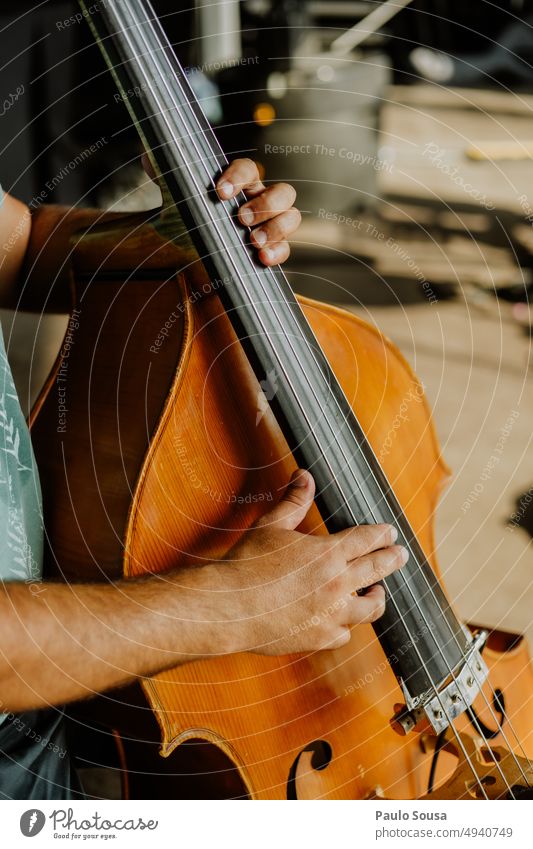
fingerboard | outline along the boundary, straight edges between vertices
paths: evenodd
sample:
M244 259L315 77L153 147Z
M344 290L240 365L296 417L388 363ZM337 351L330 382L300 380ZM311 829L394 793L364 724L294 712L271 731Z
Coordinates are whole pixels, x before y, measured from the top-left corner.
M259 264L248 241L248 233L236 223L236 212L243 198L221 202L214 192L214 181L228 162L149 3L138 0L106 0L88 20L140 133L147 144L204 265L217 284L217 291L259 380L274 373L277 391L271 405L298 462L312 473L317 485L317 503L329 532L335 532L362 523L389 522L399 529L399 542L407 546L411 555L404 569L384 579L387 600L386 613L373 626L398 680L413 694L422 694L440 687L463 662L470 642L451 608L421 548L364 433L326 359L281 268L267 269Z

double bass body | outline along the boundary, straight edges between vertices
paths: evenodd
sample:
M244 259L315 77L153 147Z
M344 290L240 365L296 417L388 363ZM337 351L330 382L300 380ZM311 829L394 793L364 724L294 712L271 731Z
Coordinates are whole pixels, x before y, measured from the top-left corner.
M224 555L243 531L278 499L296 463L267 403L275 392L275 374L260 388L217 296L216 288L194 256L162 236L159 221L133 217L97 225L95 215L85 236L77 239L69 264L78 324L67 352L63 350L33 413L32 434L41 473L49 547L46 571L67 579L113 580L183 566L190 568ZM396 799L420 797L426 792L431 753L426 736L414 733L402 737L389 723L403 697L371 626L359 626L344 649L310 655L272 658L249 654L222 655L167 671L142 683L160 727L163 756L169 756L186 740L206 740L219 747L236 767L247 795L256 798L365 798L381 794ZM305 313L367 435L433 568L437 569L432 519L437 497L447 475L421 385L399 352L372 326L344 311L302 298ZM505 646L496 634L484 652L493 687L502 692L506 710L528 753L533 754L530 721L533 678L524 641ZM76 224L44 220L52 214L43 210L30 250L37 258L32 274L48 275L52 266L38 254L46 233L48 260L55 249L58 268L67 254L65 234ZM59 375L64 375L68 412L64 428L58 430L57 391ZM473 708L489 730L495 723L480 696ZM446 753L439 762L439 777L454 770L454 759ZM315 508L303 530L325 531ZM472 730L466 717L461 717L458 728ZM313 622L300 622L293 628L311 628Z

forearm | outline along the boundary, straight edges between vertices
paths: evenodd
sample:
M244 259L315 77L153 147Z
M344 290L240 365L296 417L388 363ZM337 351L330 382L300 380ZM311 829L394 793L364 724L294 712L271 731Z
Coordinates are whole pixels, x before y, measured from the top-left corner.
M23 309L39 312L46 309L58 312L69 312L71 307L71 294L69 288L68 261L70 240L73 231L85 223L84 212L56 206L43 206L31 211L29 207L12 196L5 194L0 209L0 308Z
M44 311L67 313L72 309L71 265L76 243L84 233L92 233L100 224L112 222L123 217L120 213L106 213L99 210L51 205L41 205L32 210L7 194L0 209L0 307L39 312Z
M89 697L107 689L185 662L209 656L215 646L217 653L225 650L225 632L217 611L211 608L213 594L203 591L202 582L208 580L209 569L204 569L196 582L185 573L181 576L173 574L136 581L123 581L113 585L5 584L0 594L0 690L2 711L17 711Z
M27 206L9 195L4 195L3 201L0 207L0 307L12 307L16 301L16 296L22 269L31 232L31 215Z

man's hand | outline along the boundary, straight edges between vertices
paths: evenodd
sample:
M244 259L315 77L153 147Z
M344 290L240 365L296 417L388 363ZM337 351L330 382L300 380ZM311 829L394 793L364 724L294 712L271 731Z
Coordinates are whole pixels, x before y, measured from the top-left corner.
M256 164L251 159L237 159L226 169L217 182L217 193L222 200L228 200L243 191L249 200L240 207L238 215L240 221L243 225L251 228L251 241L258 250L258 256L263 265L270 266L284 262L290 254L290 248L287 240L299 226L301 219L300 212L293 206L296 196L295 188L285 183L277 183L267 187L261 182Z
M385 608L385 592L379 581L407 562L407 549L394 544L398 532L386 524L361 526L327 536L306 535L295 530L305 517L313 503L314 483L310 473L299 471L294 476L283 498L276 507L257 522L219 565L205 567L212 575L206 585L226 596L223 605L229 628L236 636L231 650L243 650L272 655L337 648L350 641L350 626L376 621L383 613ZM212 573L213 568L218 572L218 580Z
M162 575L107 584L4 583L0 588L0 708L5 712L65 703L189 661L240 651L274 655L338 648L350 640L350 626L375 620L384 613L385 594L378 582L407 562L405 549L395 544L395 530L389 525L362 526L328 536L306 535L296 530L313 504L314 482L308 473L299 471L292 480L282 500L241 538L225 559L199 568L184 568Z
M250 200L240 206L238 215L241 223L245 226L251 228L251 241L258 251L258 257L264 265L271 266L284 262L289 257L290 249L287 239L295 232L301 221L301 213L293 206L296 196L295 188L286 183L275 183L267 188L261 181L257 166L250 158L235 159L217 180L216 189L221 200L228 200L243 192ZM142 155L142 164L148 176L155 180L155 174L147 154Z

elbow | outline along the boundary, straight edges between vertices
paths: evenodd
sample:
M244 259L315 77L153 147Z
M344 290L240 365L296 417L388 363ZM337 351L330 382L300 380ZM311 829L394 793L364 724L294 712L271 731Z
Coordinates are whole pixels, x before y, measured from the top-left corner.
M46 706L32 690L22 679L11 666L4 654L0 654L0 714L12 715L27 710L42 708Z
M42 659L27 631L21 627L21 611L17 603L19 594L17 585L3 586L0 592L0 714L9 714L43 707L47 705L32 686L32 682L38 680L39 667L42 663Z

